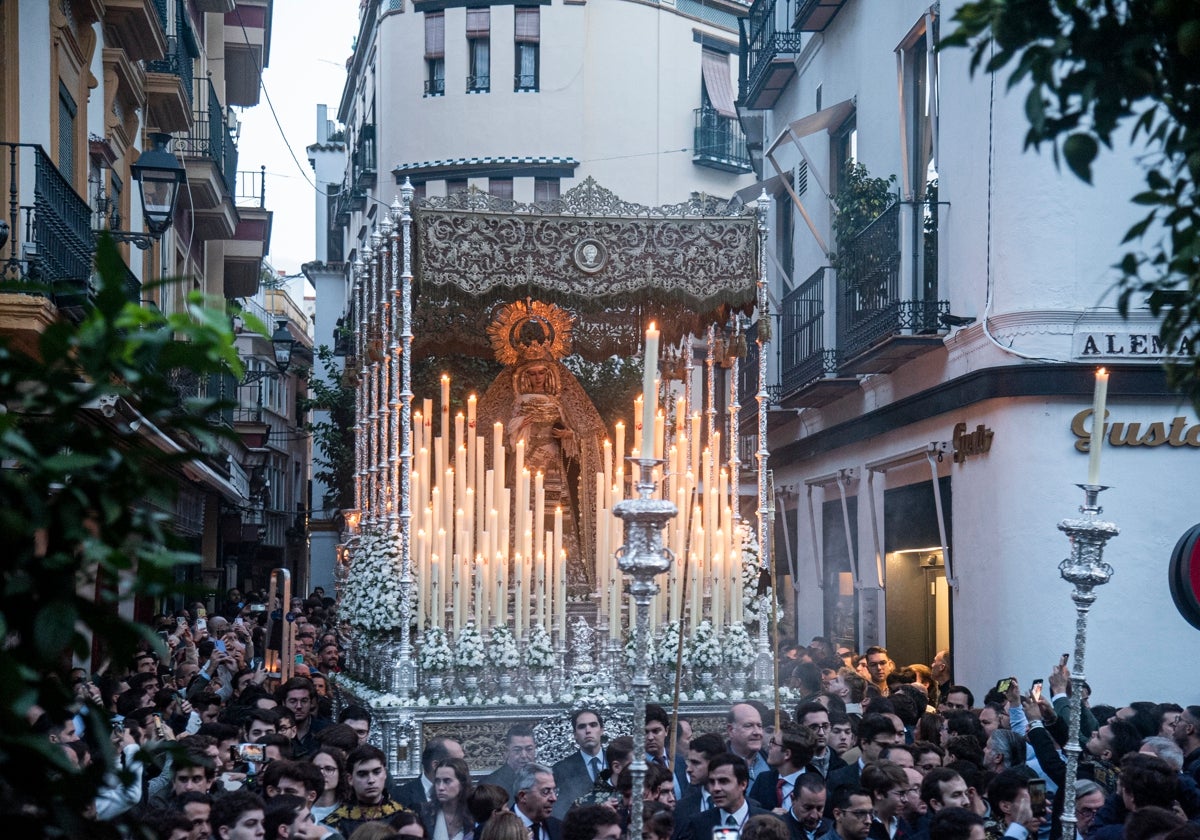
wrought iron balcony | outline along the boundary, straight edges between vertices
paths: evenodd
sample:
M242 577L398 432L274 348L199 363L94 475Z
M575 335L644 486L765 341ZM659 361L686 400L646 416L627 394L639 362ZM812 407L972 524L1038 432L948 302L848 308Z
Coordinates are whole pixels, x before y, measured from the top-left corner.
M375 186L377 178L376 125L371 123L365 123L359 128L357 143L352 155L352 162L353 181L356 186L363 189Z
M538 77L536 73L533 74L514 74L514 91L519 92L536 92L538 89Z
M796 74L794 60L801 50L802 33L794 30L796 0L754 0L747 17L739 20L741 60L739 86L740 105L757 110L771 108L786 86Z
M188 105L192 106L194 81L193 58L183 37L176 35L171 35L167 37L168 46L167 53L163 59L147 62L145 68L147 73L159 73L173 75L179 77Z
M490 91L490 73L483 75L468 75L466 82L466 89L468 93L481 93Z
M52 289L55 298L72 299L89 296L95 238L91 226L92 210L59 171L39 144L6 143L0 144L7 149L8 227L7 257L3 264L3 276L7 279L42 284ZM21 195L19 176L31 157L34 176L32 203Z
M745 136L738 119L720 114L715 108L703 107L694 110L695 120L693 162L699 165L731 172L751 172L751 162Z
M891 370L900 362L915 355L917 351L896 348L880 353L879 348L891 338L901 336L923 336L927 338L900 343L908 345L930 345L928 337L936 337L944 328L938 316L949 311L948 302L937 300L936 225L931 231L924 214L913 214L913 226L921 225L921 257L908 278L902 284L901 216L904 205L895 203L843 247L838 256L838 331L843 370L850 369L862 373ZM933 259L924 258L932 249Z
M225 115L212 83L208 80L205 106L195 112L193 127L189 133L177 135L175 149L181 156L208 159L216 169L231 201L236 193L237 162L238 152L234 137L226 123Z
M424 85L424 92L426 96L443 96L445 93L445 79L441 77L426 79Z
M814 407L828 403L857 386L857 378L839 376L839 350L827 343L825 326L828 315L825 303L826 268L822 267L784 297L781 303L780 355L781 373L781 399L784 405Z

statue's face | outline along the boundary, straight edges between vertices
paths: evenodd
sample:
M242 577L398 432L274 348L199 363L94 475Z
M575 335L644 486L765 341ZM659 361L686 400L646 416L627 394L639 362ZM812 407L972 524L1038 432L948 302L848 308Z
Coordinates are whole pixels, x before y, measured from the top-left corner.
M537 366L528 369L526 372L526 378L530 391L541 393L545 391L548 377L548 370L543 366Z

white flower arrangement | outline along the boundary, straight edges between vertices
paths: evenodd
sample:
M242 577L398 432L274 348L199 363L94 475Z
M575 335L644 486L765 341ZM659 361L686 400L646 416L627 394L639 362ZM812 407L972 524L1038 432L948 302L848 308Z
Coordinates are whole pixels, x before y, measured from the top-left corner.
M550 636L544 626L537 624L530 630L529 639L526 645L524 659L526 666L532 671L542 672L553 668L556 660Z
M440 627L432 627L423 634L418 654L418 664L423 671L434 673L441 673L451 670L454 660L454 651L451 649L446 631Z
M468 622L466 626L460 631L455 643L454 654L455 665L461 669L475 670L483 667L486 661L483 637L473 622Z
M352 696L366 707L376 709L389 708L403 706L404 702L401 698L390 692L374 689L343 674L337 674L336 679L336 685L342 691Z
M636 670L637 665L636 656L637 633L636 628L630 628L627 634L627 638L624 648L624 659L626 666L632 670ZM655 661L655 648L653 635L649 634L646 640L646 661L652 665Z
M758 594L759 584L763 570L760 560L759 548L752 531L748 529L744 532L742 544L742 564L741 575L744 622L749 625L757 625L760 620L760 611L765 607L768 622L771 614L771 603L775 596L773 587L767 587L765 599Z
M745 669L751 666L756 658L756 648L744 624L732 624L726 628L724 639L724 651L725 663L735 669Z
M498 625L490 629L486 654L488 662L493 666L500 669L516 669L520 663L520 657L514 636L508 626Z
M342 589L339 613L355 627L369 634L385 633L398 629L401 615L400 562L399 535L392 533L365 533L359 540L351 561L351 571Z
M679 654L679 645L681 628L679 622L671 622L663 626L657 641L656 648L657 657L651 655L650 662L674 668Z
M722 652L721 645L711 623L705 619L694 629L686 649L687 662L691 668L702 671L713 671L722 664Z

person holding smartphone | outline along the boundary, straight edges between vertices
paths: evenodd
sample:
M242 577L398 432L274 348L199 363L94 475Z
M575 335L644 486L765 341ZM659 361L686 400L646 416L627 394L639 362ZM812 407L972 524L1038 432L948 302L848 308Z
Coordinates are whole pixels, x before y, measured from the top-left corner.
M1030 794L1030 780L1020 770L1008 769L996 776L988 786L987 799L991 807L991 818L985 824L985 834L988 840L999 840L1003 837L1012 840L1025 840L1030 834L1036 836L1041 824L1041 817L1033 812ZM1045 783L1039 779L1041 786L1043 813L1045 802Z

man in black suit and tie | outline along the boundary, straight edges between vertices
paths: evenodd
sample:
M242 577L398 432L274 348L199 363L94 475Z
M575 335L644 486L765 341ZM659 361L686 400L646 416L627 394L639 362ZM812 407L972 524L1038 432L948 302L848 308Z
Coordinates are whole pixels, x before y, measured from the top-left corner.
M767 762L770 769L759 773L750 789L749 798L762 807L780 813L790 808L793 790L799 777L809 772L819 775L809 764L816 746L816 737L810 729L793 723L783 724L769 739Z
M456 740L446 737L439 736L430 739L422 751L421 758L422 774L408 782L389 788L390 797L409 810L418 810L422 804L431 800L434 774L438 765L449 758L465 758L461 744Z
M604 729L602 716L593 709L581 708L571 714L574 741L580 749L555 764L552 769L558 790L558 799L552 815L562 819L575 801L590 792L606 766L604 753L601 747Z
M903 732L897 732L896 727L890 718L877 714L867 714L860 723L858 732L861 755L858 761L831 773L827 780L827 788L831 794L835 794L838 788L845 785L858 785L862 769L866 764L879 760L883 749L898 744L903 744Z
M827 794L823 780L818 773L805 773L799 777L792 794L791 807L785 812L783 819L788 826L792 840L815 840L828 832L832 827L832 821L823 817L826 804Z
M683 798L677 801L674 812L675 834L679 833L684 825L694 816L713 807L707 787L709 761L725 751L724 740L715 732L694 737L690 742L685 761L686 771L690 790Z
M749 774L744 760L732 753L722 753L711 760L709 766L708 786L714 807L695 816L683 828L679 836L680 840L710 840L713 830L718 827L733 829L740 833L750 817L772 813L748 801L745 795L749 780Z
M505 764L481 780L482 783L494 784L504 788L510 795L510 802L514 802L517 790L517 782L523 769L536 761L536 747L533 728L526 724L515 724L509 728L506 738Z
M558 796L552 772L549 768L530 762L517 774L516 785L515 812L530 832L530 840L562 840L562 822L551 815Z
M846 762L841 759L829 745L829 737L831 733L831 724L829 712L820 702L814 701L800 704L797 709L795 718L796 722L810 729L816 737L816 746L811 764L824 778L828 778L832 772L846 766Z

